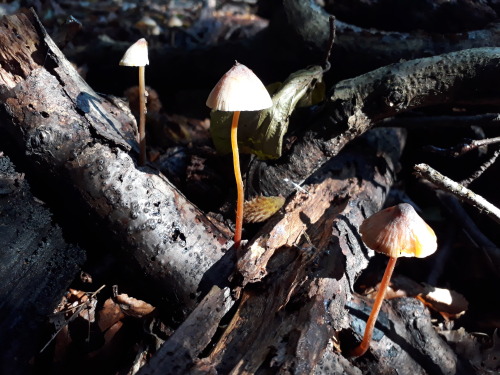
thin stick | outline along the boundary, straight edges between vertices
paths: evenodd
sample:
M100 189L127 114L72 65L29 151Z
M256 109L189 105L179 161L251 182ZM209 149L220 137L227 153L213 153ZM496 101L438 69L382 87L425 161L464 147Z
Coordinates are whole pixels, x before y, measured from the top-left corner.
M370 344L374 329L375 324L382 305L384 299L386 294L387 288L389 284L397 259L397 257L390 257L387 265L376 296L373 307L367 322L363 338L361 342L351 353L351 355L356 357L364 355L368 349Z
M464 128L468 128L472 125L490 128L499 126L500 118L500 113L487 113L485 114L466 116L425 116L403 117L391 117L383 119L377 123L378 126L389 127L401 127L409 129L420 129L424 127L433 128L445 128L450 127L455 128L459 127Z
M500 149L496 149L492 157L480 166L479 169L466 179L463 180L459 182L462 185L466 187L471 183L478 178L492 165L493 165L500 154Z
M497 138L492 138L476 140L472 140L469 142L460 144L451 148L441 148L434 146L428 146L425 148L427 152L428 151L454 157L457 157L483 146L500 143L500 137L495 137Z
M335 39L336 30L335 25L335 17L332 15L329 16L329 21L330 35L327 49L325 58L324 59L323 69L323 73L325 73L329 71L331 67L331 65L329 61L330 59L331 53Z
M145 79L145 66L139 66L139 142L140 150L139 161L139 165L144 165L146 161L146 145L145 130L146 114L147 110L146 105Z
M236 217L235 222L234 241L234 245L237 249L239 248L242 236L243 215L244 193L243 182L241 174L237 138L237 129L240 113L240 111L235 111L233 115L232 123L231 128L231 144L233 156L233 164L236 183L237 189L237 196Z
M419 164L414 166L415 174L428 180L444 190L456 196L461 200L470 204L500 224L500 209L489 202L484 198L454 181L443 175L426 164Z

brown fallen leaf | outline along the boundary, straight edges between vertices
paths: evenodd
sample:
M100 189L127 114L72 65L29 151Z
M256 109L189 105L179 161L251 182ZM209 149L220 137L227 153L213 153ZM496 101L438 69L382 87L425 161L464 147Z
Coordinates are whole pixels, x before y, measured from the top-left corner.
M155 307L141 300L136 299L132 297L130 297L126 294L118 294L115 298L116 303L119 305L122 311L125 315L140 318L144 317L152 313L155 309Z
M101 331L104 332L116 323L125 317L125 315L120 307L112 298L108 298L105 302L102 308L99 312L98 317L98 324Z
M416 297L429 307L438 312L447 320L457 319L467 311L468 307L468 302L463 295L455 291L443 288L439 288L424 284L424 291Z

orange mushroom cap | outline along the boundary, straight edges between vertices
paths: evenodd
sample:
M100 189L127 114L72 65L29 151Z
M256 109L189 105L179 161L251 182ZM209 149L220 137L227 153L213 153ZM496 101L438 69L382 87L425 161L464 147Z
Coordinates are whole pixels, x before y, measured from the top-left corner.
M255 111L265 109L272 106L272 100L266 88L257 76L248 68L244 65L236 62L234 66L229 71L224 74L209 95L205 104L210 108L222 111Z
M396 258L400 256L411 257L426 257L434 253L437 248L437 239L435 234L431 227L419 216L411 205L403 203L382 210L363 221L359 229L363 242L370 248L376 251Z

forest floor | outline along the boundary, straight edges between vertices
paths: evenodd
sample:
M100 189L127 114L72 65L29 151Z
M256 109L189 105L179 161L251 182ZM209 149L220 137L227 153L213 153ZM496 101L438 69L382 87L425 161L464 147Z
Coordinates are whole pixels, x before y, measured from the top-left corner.
M129 102L132 113L137 114L138 102L135 70L117 65L122 53L139 38L147 38L153 63L167 53L172 66L145 68L148 89L147 139L149 164L161 172L192 202L208 216L232 228L234 191L231 158L217 153L210 132L210 111L205 105L206 97L217 80L233 64L232 48L242 48L275 21L273 32L281 33L272 1L87 1L16 1L0 4L1 16L21 11L21 4L32 6L49 34L91 87L104 96L118 96ZM439 104L407 111L404 115L382 119L374 125L406 128L406 144L400 160L396 179L387 198L386 206L403 202L411 203L438 234L439 252L417 265L411 260L400 261L387 298L415 297L430 308L433 327L450 345L458 356L468 362L478 374L491 374L500 372L500 254L499 224L469 205L459 203L448 194L440 193L424 179L415 177L413 167L416 163L427 163L456 181L464 181L500 151L497 143L479 146L459 155L454 151L473 140L500 137L498 120L479 124L482 115L500 114L500 92L493 88L488 102ZM33 357L30 364L33 373L77 374L82 373L135 374L179 326L183 318L169 310L164 298L133 264L119 256L119 248L103 235L87 236L73 223L63 222L68 216L38 182L27 178L36 200L44 201L53 212L55 223L61 226L66 240L86 250L86 261L44 328L41 352ZM286 58L278 49L275 55L254 68L267 86L286 79L288 75L311 64L322 65L318 50L310 56L295 56L279 67L265 65ZM389 64L349 67L349 60L335 71L335 62L339 55L348 51L334 48L331 56L332 72L325 72L322 99L326 99L329 88L341 81ZM500 203L500 165L497 161L472 182L469 187L498 207ZM344 3L335 8L332 1L319 2L340 19L361 27L412 34L414 29L389 21L386 30L382 19L372 24L364 18L356 25L356 18ZM376 255L356 281L356 295L370 298L376 290L386 259ZM320 100L310 109L298 110L290 122L291 132L284 138L285 150L300 136L301 121L314 113ZM484 24L480 24L482 12L475 10L476 24L464 26L466 31L499 21L484 10ZM245 228L245 239L259 234L262 224L250 224ZM237 49L238 59L257 60L245 49ZM458 30L426 30L435 35L447 35ZM227 316L219 325L218 338L231 320ZM100 48L108 48L109 54L100 61ZM220 54L221 65L215 66L214 54ZM335 350L342 351L343 344L334 343ZM290 189L300 194L301 189L290 185ZM22 172L23 165L15 165L17 172ZM408 58L402 54L394 63Z

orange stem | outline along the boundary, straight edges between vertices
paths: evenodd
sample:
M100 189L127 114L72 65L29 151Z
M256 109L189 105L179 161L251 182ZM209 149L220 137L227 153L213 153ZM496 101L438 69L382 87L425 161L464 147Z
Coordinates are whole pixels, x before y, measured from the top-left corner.
M233 157L233 164L236 183L237 189L237 196L236 217L235 222L234 241L234 245L237 249L239 248L242 236L243 214L244 193L243 182L241 174L237 138L237 129L240 113L240 111L235 111L233 115L232 123L231 128L231 145Z
M145 78L145 66L139 66L139 145L140 149L139 160L139 165L141 166L145 164L146 160L146 140L145 133L146 111L147 111L146 106Z
M363 338L360 344L356 348L352 350L351 355L356 357L364 355L368 349L370 344L373 333L374 327L386 293L389 282L397 261L397 257L390 257L387 265L376 296L373 307L367 322Z

